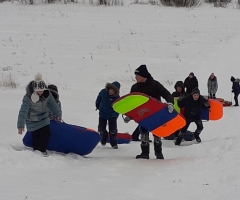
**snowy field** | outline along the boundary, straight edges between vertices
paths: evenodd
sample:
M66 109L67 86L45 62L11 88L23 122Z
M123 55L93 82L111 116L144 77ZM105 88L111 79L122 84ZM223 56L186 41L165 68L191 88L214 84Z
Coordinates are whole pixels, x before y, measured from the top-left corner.
M23 136L17 134L17 117L26 86L34 77L37 72L41 72L46 83L58 85L63 114L63 120L68 123L96 129L98 124L98 114L95 110L95 100L99 92L107 82L119 81L121 85L121 95L127 94L135 82L134 70L142 64L146 64L151 75L173 93L175 81L184 80L192 70L198 79L202 95L207 93L207 79L213 71L217 77L219 85L217 96L231 101L231 76L240 77L240 10L234 7L222 8L215 8L211 5L203 4L196 8L189 9L147 5L128 5L115 7L95 6L83 4L44 4L39 2L34 5L24 5L16 3L0 3L0 81L12 79L18 85L16 89L5 87L0 87L1 134L0 147L0 200L7 200L114 200L155 200L159 199L170 200L238 200L240 195L240 138L239 107L224 107L224 118L218 121L204 122L204 129L201 135L202 143L188 146L175 146L172 141L163 141L163 153L166 160L155 160L152 144L150 160L136 160L135 156L140 153L140 143L132 142L127 145L120 145L118 150L111 149L109 145L105 147L98 145L93 152L84 158L74 154L63 155L50 152L50 156L45 158L23 148L22 140ZM132 132L138 124L131 122L126 125L120 117L118 123L119 132ZM190 130L195 131L195 126L191 125Z

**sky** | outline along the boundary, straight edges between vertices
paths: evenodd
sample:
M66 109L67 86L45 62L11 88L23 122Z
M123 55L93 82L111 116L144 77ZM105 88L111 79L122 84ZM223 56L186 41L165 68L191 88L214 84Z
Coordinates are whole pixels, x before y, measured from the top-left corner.
M50 156L45 158L24 147L22 140L24 136L17 133L17 118L26 86L39 71L47 84L54 84L58 85L63 114L63 120L67 123L90 128L97 130L98 122L98 113L95 109L95 100L100 90L104 88L107 82L119 81L121 85L120 96L129 93L131 87L135 82L134 70L142 64L146 64L150 74L173 93L175 81L183 80L193 71L198 80L201 94L207 95L207 79L213 71L217 77L219 86L217 96L233 102L230 77L240 78L239 62L240 42L240 11L233 3L226 8L216 8L211 4L204 3L194 8L177 8L126 3L122 6L95 6L80 2L65 4L61 3L47 4L37 1L32 5L26 5L15 2L0 3L0 82L16 82L17 88L0 86L1 133L0 148L0 199L15 200L67 200L71 199L100 200L153 200L161 198L168 200L176 199L181 200L238 200L240 193L240 168L239 108L235 107L224 107L224 114L222 120L204 122L204 129L201 135L202 143L198 144L191 142L176 147L172 141L163 140L163 150L164 160L156 160L152 145L150 146L150 160L136 160L135 156L140 153L140 142L119 145L119 150L112 149L109 144L104 147L98 144L91 154L84 157L74 154L60 154L56 152L49 152ZM120 117L118 123L118 132L133 132L137 125L133 120L126 125ZM190 125L189 130L194 131L196 125Z

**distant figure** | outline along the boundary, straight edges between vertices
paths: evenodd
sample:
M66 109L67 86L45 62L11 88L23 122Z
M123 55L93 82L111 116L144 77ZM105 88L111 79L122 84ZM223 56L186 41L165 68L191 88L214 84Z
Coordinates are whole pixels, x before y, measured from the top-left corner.
M239 106L238 100L238 96L240 92L240 84L239 86L240 79L237 78L236 80L232 75L230 80L231 80L233 84L232 87L232 93L234 93L234 94L235 105L233 106Z
M191 72L187 78L186 78L184 82L184 87L186 88L186 92L189 96L194 88L198 88L198 81L193 72Z
M215 99L216 97L216 93L218 89L218 83L217 78L214 74L213 72L208 79L207 85L208 87L208 97L211 99Z

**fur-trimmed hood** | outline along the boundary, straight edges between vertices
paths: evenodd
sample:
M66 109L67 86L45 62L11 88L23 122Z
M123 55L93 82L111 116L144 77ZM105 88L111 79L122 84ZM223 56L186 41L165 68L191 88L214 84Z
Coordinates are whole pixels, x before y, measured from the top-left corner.
M116 81L112 83L107 83L105 87L107 90L111 88L111 90L112 88L115 92L114 96L119 96L120 90L119 92L120 88L120 83Z
M230 80L233 82L240 82L240 79L238 78L234 78L232 75Z

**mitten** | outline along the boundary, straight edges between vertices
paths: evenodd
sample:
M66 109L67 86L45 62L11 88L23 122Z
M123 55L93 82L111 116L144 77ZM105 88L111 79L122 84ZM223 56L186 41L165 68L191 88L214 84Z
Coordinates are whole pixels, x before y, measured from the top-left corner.
M169 113L172 113L174 110L173 104L168 102L167 104Z

